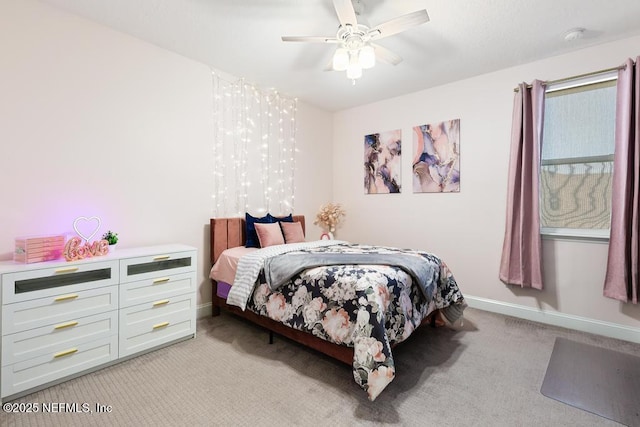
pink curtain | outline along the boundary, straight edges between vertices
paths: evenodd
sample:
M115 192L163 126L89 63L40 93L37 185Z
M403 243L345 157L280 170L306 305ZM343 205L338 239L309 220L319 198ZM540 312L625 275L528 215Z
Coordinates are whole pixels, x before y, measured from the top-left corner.
M640 77L637 69L640 58L639 56L634 64L630 58L618 73L615 137L615 146L613 180L611 223L607 268L604 287L604 296L627 302L638 303L639 285L638 268L639 254L640 164L640 122L639 118L640 102Z
M515 95L512 128L508 184L506 224L499 279L507 284L543 290L542 261L539 210L539 178L543 115L545 90L542 82L536 79L529 88L525 83L519 84L519 90Z

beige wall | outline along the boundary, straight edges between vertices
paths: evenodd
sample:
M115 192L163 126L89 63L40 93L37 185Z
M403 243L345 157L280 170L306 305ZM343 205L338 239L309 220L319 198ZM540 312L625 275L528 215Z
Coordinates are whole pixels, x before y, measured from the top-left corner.
M208 275L208 222L213 211L212 100L212 81L209 67L92 22L31 0L3 0L0 4L0 173L2 179L0 219L0 259L11 259L14 237L21 235L58 233L72 230L73 220L79 216L100 216L103 230L112 229L119 233L122 248L175 242L195 246L199 252L199 305L206 305L211 299ZM330 139L332 135L332 115L299 102L298 111L298 147L296 213L311 216L331 195ZM324 179L306 179L320 176Z
M602 296L607 244L569 241L543 241L546 289L542 292L504 286L498 278L504 226L513 89L521 81L556 79L616 66L639 53L640 38L636 37L536 62L337 113L334 122L333 152L334 170L334 199L343 203L348 213L345 225L337 235L348 240L424 249L440 255L453 271L465 295L475 298L475 306L520 314L536 312L538 321L553 314L569 322L585 320L596 330L601 324L619 326L625 338L640 340L640 306L625 305ZM461 122L461 192L457 194L413 194L411 167L413 149L412 126L459 118ZM365 195L363 187L363 136L370 133L398 129L403 131L402 194Z

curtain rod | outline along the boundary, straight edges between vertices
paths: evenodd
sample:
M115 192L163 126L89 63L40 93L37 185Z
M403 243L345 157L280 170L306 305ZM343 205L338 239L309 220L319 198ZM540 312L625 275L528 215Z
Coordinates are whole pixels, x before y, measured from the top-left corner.
M621 70L626 68L626 64L620 66L582 74L555 80L544 81L543 84L546 85L561 83L563 82L591 76L595 75L602 74L613 71ZM519 87L514 88L514 92L519 92ZM529 83L526 88L530 88L532 87Z

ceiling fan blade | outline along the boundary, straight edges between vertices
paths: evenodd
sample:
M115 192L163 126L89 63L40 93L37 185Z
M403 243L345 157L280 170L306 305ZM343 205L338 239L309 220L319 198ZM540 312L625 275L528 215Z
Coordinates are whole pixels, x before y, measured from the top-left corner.
M340 22L341 26L350 25L354 27L357 26L357 20L355 11L351 0L333 0L334 6Z
M393 35L406 30L412 27L425 23L429 21L429 16L426 10L420 10L393 19L371 28L368 33L370 36L371 40L376 40Z
M388 49L381 46L377 44L371 43L371 45L374 49L376 58L378 61L386 63L392 65L396 65L400 63L403 59L398 55Z
M323 43L338 43L338 39L334 37L310 36L282 36L281 39L286 42L302 42Z

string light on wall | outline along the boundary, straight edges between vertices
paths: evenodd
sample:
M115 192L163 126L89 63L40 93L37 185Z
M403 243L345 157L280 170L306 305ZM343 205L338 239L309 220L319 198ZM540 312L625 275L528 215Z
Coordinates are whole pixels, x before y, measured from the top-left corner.
M213 107L214 130L213 155L215 163L213 177L213 191L214 216L238 216L248 212L254 214L287 214L294 211L294 184L297 100L283 96L275 91L263 91L241 79L231 81L225 79L213 71Z

